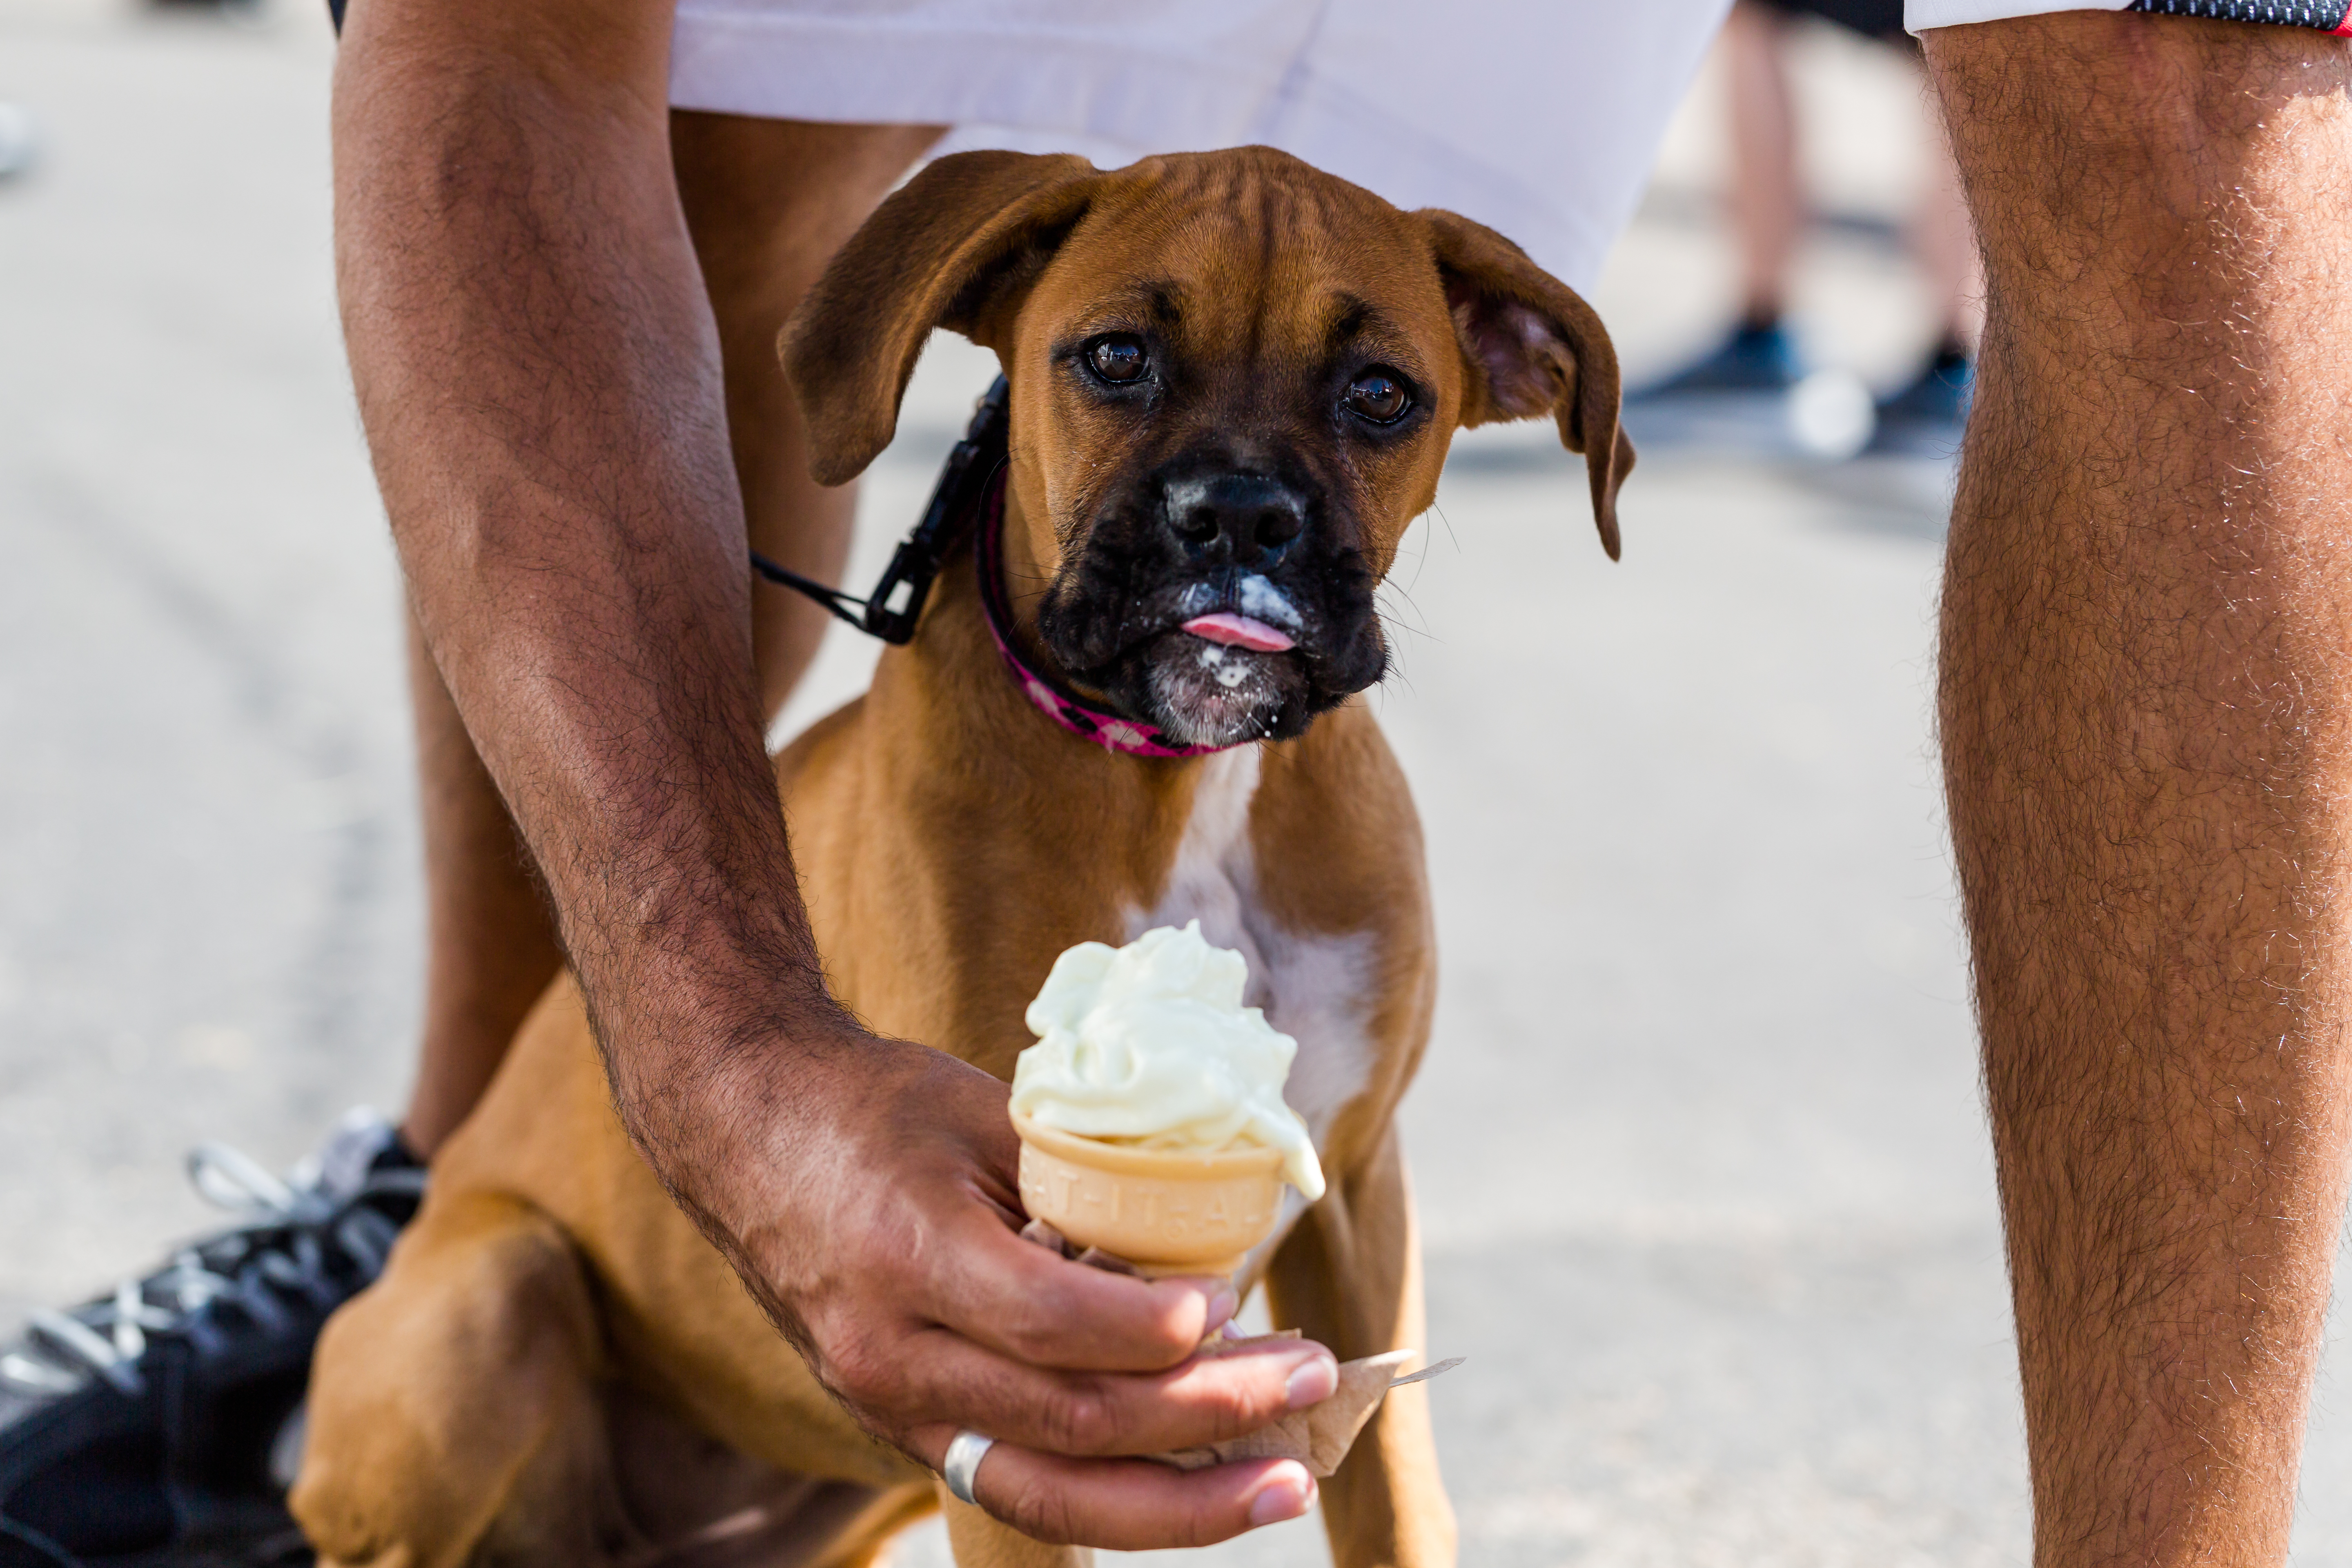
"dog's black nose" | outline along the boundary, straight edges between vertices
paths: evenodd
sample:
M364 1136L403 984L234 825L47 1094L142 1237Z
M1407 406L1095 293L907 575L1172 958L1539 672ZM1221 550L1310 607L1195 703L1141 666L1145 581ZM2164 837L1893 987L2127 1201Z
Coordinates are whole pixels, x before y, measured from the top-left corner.
M1306 500L1286 482L1269 477L1238 472L1170 480L1166 487L1166 516L1171 530L1191 551L1226 553L1239 564L1259 564L1276 557L1305 531L1307 513Z

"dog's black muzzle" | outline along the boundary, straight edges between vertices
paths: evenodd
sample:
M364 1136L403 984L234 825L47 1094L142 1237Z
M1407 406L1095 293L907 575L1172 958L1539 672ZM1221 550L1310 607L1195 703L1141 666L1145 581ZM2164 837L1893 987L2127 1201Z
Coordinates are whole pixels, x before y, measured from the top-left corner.
M1122 711L1198 744L1296 736L1317 716L1381 678L1388 660L1372 599L1374 578L1347 529L1334 526L1316 490L1295 479L1263 472L1192 464L1153 476L1105 510L1040 606L1039 635L1062 668ZM1220 611L1257 620L1291 638L1292 647L1274 653L1217 644L1183 631L1184 623Z

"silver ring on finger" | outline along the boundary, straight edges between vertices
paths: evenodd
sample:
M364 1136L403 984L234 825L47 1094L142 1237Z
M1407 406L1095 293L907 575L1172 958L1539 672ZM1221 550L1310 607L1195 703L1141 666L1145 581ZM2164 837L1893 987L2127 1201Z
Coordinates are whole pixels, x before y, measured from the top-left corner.
M980 1463L997 1440L969 1429L962 1429L950 1440L940 1468L940 1473L950 1491L961 1502L978 1507L973 1489Z

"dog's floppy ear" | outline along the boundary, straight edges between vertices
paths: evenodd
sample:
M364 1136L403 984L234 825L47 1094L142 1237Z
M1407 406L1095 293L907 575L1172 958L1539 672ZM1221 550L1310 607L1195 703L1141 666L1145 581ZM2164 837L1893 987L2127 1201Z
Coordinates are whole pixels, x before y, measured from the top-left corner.
M1585 454L1594 516L1605 551L1613 561L1621 556L1615 495L1635 459L1633 445L1619 426L1621 384L1614 349L1597 315L1580 297L1540 268L1513 243L1483 226L1440 208L1418 213L1428 226L1465 364L1465 386L1460 422L1465 427L1552 414L1566 448Z
M840 250L780 334L780 355L809 428L812 475L823 485L842 484L861 472L889 442L907 384L929 331L940 325L970 334L1034 279L1086 210L1099 174L1077 156L976 151L935 161L887 199Z

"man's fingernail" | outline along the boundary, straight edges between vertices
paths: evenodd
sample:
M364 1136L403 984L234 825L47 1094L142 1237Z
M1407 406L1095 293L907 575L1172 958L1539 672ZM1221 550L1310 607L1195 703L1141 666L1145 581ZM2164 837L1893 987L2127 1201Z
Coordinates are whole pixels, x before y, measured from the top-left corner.
M1316 1484L1303 1467L1287 1461L1275 1468L1267 1483L1253 1498L1249 1512L1249 1524L1255 1528L1297 1518L1307 1512L1315 1500Z
M1232 1319L1238 1309L1239 1300L1237 1293L1229 1284L1216 1289L1209 1298L1207 1304L1207 1319L1203 1333L1213 1333Z
M1335 1392L1337 1384L1337 1363L1328 1354L1318 1354L1297 1367L1286 1380L1286 1394L1288 1408L1297 1410L1320 1403Z

